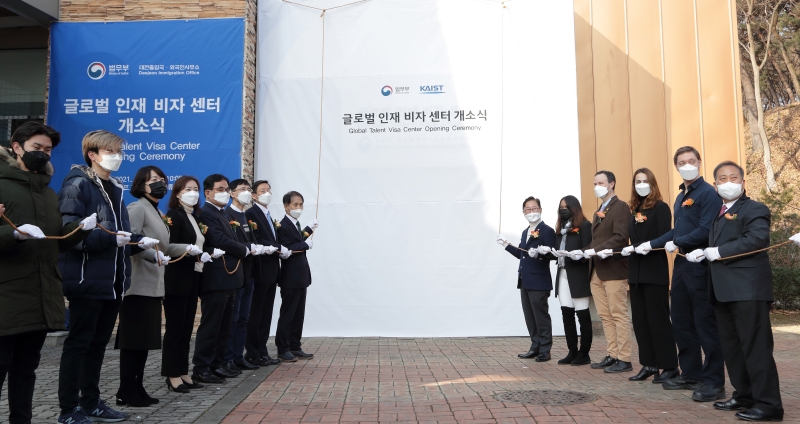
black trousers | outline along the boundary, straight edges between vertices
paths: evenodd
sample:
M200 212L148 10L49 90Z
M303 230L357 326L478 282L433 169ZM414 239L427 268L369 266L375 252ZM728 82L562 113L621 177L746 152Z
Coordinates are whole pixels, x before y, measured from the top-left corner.
M99 380L105 352L115 324L121 301L119 297L112 300L101 300L81 298L69 298L69 333L64 342L60 364L58 398L62 414L70 413L79 405L86 410L91 410L98 405L100 398Z
M552 325L549 310L548 298L550 297L550 291L538 290L528 290L524 288L520 288L521 299L522 307L525 318L526 324L531 340L531 345L530 350L537 351L540 353L549 353L552 346Z
M129 399L130 396L137 396L145 390L143 387L143 376L149 351L145 350L120 349L120 384L117 392L117 396L124 399Z
M728 374L735 391L733 397L748 404L754 402L756 407L768 413L772 413L783 410L780 393L778 373L773 355L774 344L769 315L770 305L765 301L743 301L741 302L716 302L715 309Z
M38 367L41 355L41 350L46 338L47 331L35 331L0 337L0 396L2 392L3 384L8 374L8 388L9 424L30 424L32 417L32 401L34 392L36 377L35 371Z
M304 319L307 288L298 289L290 288L281 288L281 297L282 301L275 340L279 354L289 351L296 351L301 350L301 342Z
M165 295L163 303L165 318L165 331L162 350L162 362L161 375L167 377L176 377L189 374L189 361L190 345L197 307L197 296L196 291L193 295L185 296Z
M207 291L200 294L202 316L197 332L193 361L195 373L203 373L221 367L223 358L230 335L232 314L235 302L236 290Z
M248 322L245 346L246 350L246 358L257 358L265 356L269 356L267 346L272 320L277 284L259 284L254 287L250 317Z
M635 284L630 286L630 296L633 327L639 349L639 361L642 366L656 367L660 369L674 369L678 367L678 361L675 342L670 318L669 287L664 285L646 284Z
M676 257L673 272L671 314L675 340L678 347L678 357L682 374L685 378L700 380L705 384L720 386L725 384L723 356L714 308L709 302L707 283L707 265L703 263L692 263L681 257Z

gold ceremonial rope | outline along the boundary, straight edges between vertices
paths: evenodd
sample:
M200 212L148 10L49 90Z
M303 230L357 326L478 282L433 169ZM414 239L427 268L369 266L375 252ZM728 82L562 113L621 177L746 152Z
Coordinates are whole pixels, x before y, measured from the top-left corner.
M721 261L728 260L751 255L784 246L788 244L793 243L791 240L788 240L783 242L764 248L753 251L721 258L717 259L717 261ZM527 253L528 250L520 248L519 247L509 243L509 245L519 250ZM665 251L665 248L655 248L650 251ZM685 257L685 255L680 253L673 252L678 256ZM613 255L621 254L621 250L616 252L612 252Z

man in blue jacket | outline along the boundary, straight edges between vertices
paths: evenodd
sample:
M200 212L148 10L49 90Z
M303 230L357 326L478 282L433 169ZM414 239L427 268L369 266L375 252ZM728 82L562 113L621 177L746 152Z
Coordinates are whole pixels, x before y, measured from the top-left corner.
M131 233L127 210L122 199L123 185L109 175L120 167L122 159L121 150L124 140L112 133L104 131L92 131L82 139L82 152L87 166L74 165L66 177L58 194L59 207L64 225L81 220L95 213L98 224L117 235L110 234L100 229L94 229L84 241L59 257L59 267L63 277L63 292L69 302L69 334L64 343L60 365L58 394L61 411L58 423L86 424L92 421L117 422L127 419L128 415L112 409L100 397L99 380L106 347L110 339L120 305L122 295L130 286L131 267L130 256L153 247L159 241ZM134 247L128 243L140 243Z
M519 354L520 358L534 358L538 362L550 361L551 357L550 352L552 345L552 326L548 301L552 287L552 280L550 272L549 259L544 255L539 256L537 248L541 246L554 247L556 238L554 230L542 222L540 200L531 196L523 201L523 213L530 225L522 233L519 248L512 246L503 236L498 235L498 243L504 246L506 251L519 260L519 272L517 289L520 289L522 306L527 328L531 339L531 345L527 353Z

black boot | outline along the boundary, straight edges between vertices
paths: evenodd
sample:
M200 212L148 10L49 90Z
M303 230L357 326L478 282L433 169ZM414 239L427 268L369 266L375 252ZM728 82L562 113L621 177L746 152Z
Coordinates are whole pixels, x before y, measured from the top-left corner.
M591 317L589 309L576 311L576 315L577 315L581 333L580 339L580 348L577 357L572 363L572 365L585 365L591 363L591 360L589 356L589 352L591 348L593 338Z
M566 357L558 361L558 364L563 365L571 364L577 355L578 349L578 336L575 321L575 312L574 308L565 307L561 307L566 341L569 352Z

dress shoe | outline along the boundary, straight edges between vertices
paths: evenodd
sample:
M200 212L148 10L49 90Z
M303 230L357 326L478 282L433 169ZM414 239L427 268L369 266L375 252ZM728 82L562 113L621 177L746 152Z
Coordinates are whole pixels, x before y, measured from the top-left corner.
M758 408L750 408L750 409L736 413L735 416L740 419L748 421L782 421L784 413L783 409L777 411L772 413L768 413Z
M526 353L522 354L518 354L518 356L519 358L528 359L537 357L539 354L538 350L530 350Z
M753 401L747 402L740 401L735 398L732 398L726 401L713 402L713 407L720 410L729 411L735 411L745 409L749 409L753 407L754 403Z
M212 369L211 373L216 376L224 379L227 378L233 378L237 375L230 373L223 368L221 367L222 368Z
M572 351L572 350L568 352L567 356L557 362L560 365L566 365L570 364L574 361L577 356L577 351Z
M250 357L245 357L244 359L249 363L255 365L261 366L265 366L264 359L264 357L256 357L258 358Z
M604 373L613 373L628 372L633 370L631 362L624 361L620 360L617 360L616 363L604 369Z
M291 351L292 355L293 355L299 359L306 359L306 360L314 358L314 354L310 354L303 351L304 350L299 350L297 351Z
M187 387L185 388L192 389L197 389L204 388L205 386L195 381L194 381L191 383L188 382L184 380L181 381L184 383L181 383Z
M668 369L670 370L664 369L661 373L656 375L653 380L653 384L662 384L664 381L678 377L680 373L678 369Z
M143 398L134 390L129 390L126 392L118 391L116 395L116 404L121 406L125 405L131 407L148 407L152 405L147 399Z
M706 385L704 384L698 389L694 391L692 395L692 399L699 402L711 402L716 400L725 398L726 394L724 386L718 386Z
M225 382L224 378L221 378L213 374L212 372L207 371L200 373L194 373L191 377L193 381L197 382L201 382L209 384L220 384Z
M238 369L243 370L256 370L260 368L258 365L250 363L244 359L240 360L242 361L234 361L234 364Z
M547 353L540 353L535 359L536 362L543 362L550 361L551 359L551 355L548 351Z
M269 356L265 356L261 358L263 361L265 366L279 365L282 362L281 359L276 358L272 358Z
M596 369L603 369L612 365L617 361L613 358L607 355L604 359L597 363L593 363L591 364L591 368Z
M166 379L166 383L168 388L168 391L173 391L179 393L189 393L189 389L184 382L176 387L172 385L170 380L168 376Z
M689 390L696 390L700 388L702 384L700 381L686 378L680 375L671 379L665 380L662 385L665 390L680 390L684 389Z
M239 368L235 366L233 362L228 362L222 366L223 369L234 377L238 376L242 374L242 372Z
M278 354L278 358L283 362L297 362L298 359L290 352L283 352L285 353L280 353Z
M586 353L579 351L578 352L576 357L571 363L572 366L578 366L591 364L591 360L590 356Z
M628 378L631 381L641 381L646 379L653 375L658 375L658 369L654 367L644 366L637 375Z

